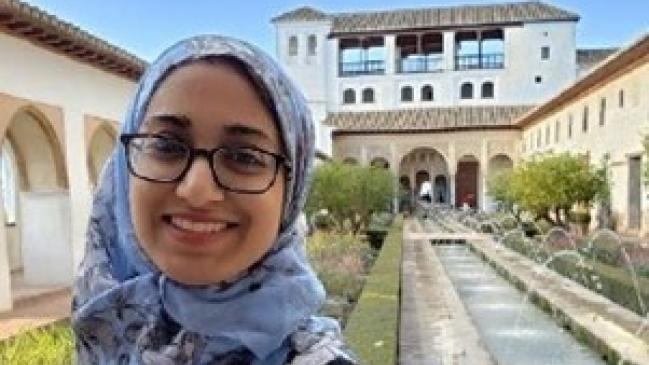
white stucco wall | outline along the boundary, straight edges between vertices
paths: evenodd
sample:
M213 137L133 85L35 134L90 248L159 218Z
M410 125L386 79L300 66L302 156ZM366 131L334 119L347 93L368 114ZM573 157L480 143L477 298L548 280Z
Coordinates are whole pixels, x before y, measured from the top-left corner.
M331 27L330 21L314 21L312 22L283 22L277 24L276 41L277 47L276 56L291 78L303 92L312 112L315 125L316 143L317 150L327 155L331 155L331 138L327 137L330 133L329 128L321 124L326 117L327 103L327 80L326 67L330 62L329 58L333 56L327 49L327 36ZM298 38L298 49L296 55L289 55L289 40L292 35ZM314 56L308 53L308 39L311 34L315 36L317 45Z
M614 213L619 217L619 227L624 230L627 224L629 159L634 156L641 156L642 161L646 161L642 144L643 136L649 133L649 90L649 62L632 71L598 86L582 97L528 126L524 129L520 146L524 151L523 156L527 158L536 153L569 151L575 153L588 153L592 164L599 164L605 153L610 155L610 162L612 186L612 205ZM649 203L647 196L648 190L646 186L642 186L641 194L642 220L641 232L649 232ZM602 98L606 99L605 118L603 125L600 125L600 105ZM588 129L584 132L582 128L584 106L588 106ZM571 115L573 120L572 137L568 139L568 122ZM623 106L620 106L620 90L624 95ZM555 134L557 122L559 127L558 141ZM549 127L550 137L548 142L545 137ZM538 143L539 134L541 142L539 147Z
M63 206L68 213L57 217L57 231L66 233L65 245L68 249L69 259L60 262L61 268L53 277L70 279L83 255L85 233L91 198L91 193L86 159L87 153L84 138L84 116L91 115L108 120L121 121L135 86L134 82L69 58L46 50L26 41L0 33L0 48L2 52L0 59L0 93L10 96L56 107L63 111L64 139L63 151L66 162L69 190L56 204ZM48 241L32 240L29 247L22 250L24 260L29 260L29 250L48 252ZM52 219L53 209L38 211L43 218L39 224ZM6 279L8 266L0 262L0 282ZM42 204L48 205L46 197L35 197L43 200ZM6 234L2 226L0 234L4 240ZM0 291L0 298L6 297L9 293ZM23 227L23 231L30 232L30 228Z
M74 270L72 264L72 253L70 249L70 200L67 193L61 192L31 192L20 194L20 201L23 230L22 239L24 278L26 283L38 285L46 285L67 284L71 283ZM41 215L44 219L33 219L33 217Z
M444 71L428 73L395 73L396 46L394 34L384 35L386 75L367 75L344 77L338 76L338 38L327 39L326 35L330 26L327 21L281 23L277 25L278 58L303 90L310 102L324 102L330 112L346 111L382 110L419 107L439 107L463 105L504 105L537 104L547 99L576 78L576 68L575 21L526 23L521 26L509 26L504 28L505 68L496 70L454 70L454 30L443 32L444 46ZM317 34L318 42L326 41L325 53L313 59L306 56L306 42L309 34ZM480 98L480 85L487 80L494 83L494 98L484 99ZM460 99L460 85L464 82L474 83L474 98L467 100ZM400 102L400 88L405 85L414 87L414 102ZM367 87L374 88L376 102L367 104L361 103L361 91ZM345 106L342 101L343 91L348 88L355 89L357 103ZM298 36L299 50L297 56L288 56L288 40L290 36ZM434 101L421 101L421 87L428 84L434 87ZM545 60L541 58L541 48L545 46L550 48L550 58ZM540 84L535 81L536 75L541 77Z

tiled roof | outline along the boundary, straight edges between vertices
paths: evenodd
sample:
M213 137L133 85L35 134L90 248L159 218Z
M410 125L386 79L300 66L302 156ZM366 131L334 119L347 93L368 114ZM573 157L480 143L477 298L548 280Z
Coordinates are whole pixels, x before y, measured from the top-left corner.
M112 73L133 80L137 80L147 66L146 62L122 49L94 36L74 25L64 21L40 9L17 0L0 0L0 31L26 40L38 46Z
M544 3L535 1L533 2L507 3L488 5L472 5L448 7L436 7L413 9L404 9L381 11L326 14L313 8L302 8L280 15L274 19L279 21L288 20L312 20L316 13L319 20L328 17L333 19L332 34L356 33L410 29L442 28L464 26L469 26L546 21L578 21L579 15Z
M618 48L600 48L596 49L577 49L577 65L581 68L589 68L597 64L605 59L620 49Z
M314 8L306 6L307 7L301 7L292 11L287 12L280 15L272 19L273 22L282 21L307 21L324 20L328 18L328 15Z
M444 131L462 129L469 129L515 127L514 121L532 108L531 106L472 106L468 107L453 107L409 109L381 111L349 112L328 113L324 123L341 131L375 132L390 131L426 131L437 130Z

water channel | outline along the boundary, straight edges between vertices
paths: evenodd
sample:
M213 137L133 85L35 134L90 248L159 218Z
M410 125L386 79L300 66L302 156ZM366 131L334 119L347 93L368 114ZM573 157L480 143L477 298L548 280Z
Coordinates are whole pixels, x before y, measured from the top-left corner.
M548 315L526 299L525 295L498 274L494 269L471 252L466 245L433 245L437 254L473 321L486 347L498 364L515 365L579 365L606 364L595 352L579 342L560 326Z

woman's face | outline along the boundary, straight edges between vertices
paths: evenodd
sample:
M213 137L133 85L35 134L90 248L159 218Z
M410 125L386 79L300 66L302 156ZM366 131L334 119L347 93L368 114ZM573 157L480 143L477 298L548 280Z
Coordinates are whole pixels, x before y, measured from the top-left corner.
M197 157L182 180L176 183L163 183L151 182L130 176L130 206L135 232L142 248L158 268L175 280L187 284L210 284L232 279L249 267L268 251L277 238L284 197L285 171L280 166L276 181L266 192L259 194L243 194L226 191L215 183L207 158ZM223 146L232 147L252 147L279 154L283 152L279 134L271 114L248 79L226 63L209 64L205 62L196 62L175 70L160 85L152 97L139 132L161 134L184 142L194 148L212 149Z

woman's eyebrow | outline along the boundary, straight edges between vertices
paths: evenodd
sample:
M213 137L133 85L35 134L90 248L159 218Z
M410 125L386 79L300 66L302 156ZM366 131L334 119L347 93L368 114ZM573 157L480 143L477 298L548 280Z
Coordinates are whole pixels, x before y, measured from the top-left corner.
M266 132L261 129L248 125L236 123L237 124L232 124L224 126L225 132L229 135L234 135L253 136L260 137L265 139L269 141L273 141L270 137Z
M180 114L157 114L150 117L146 122L146 124L150 124L154 123L159 124L167 124L175 127L179 127L185 129L191 127L191 120L187 116Z

